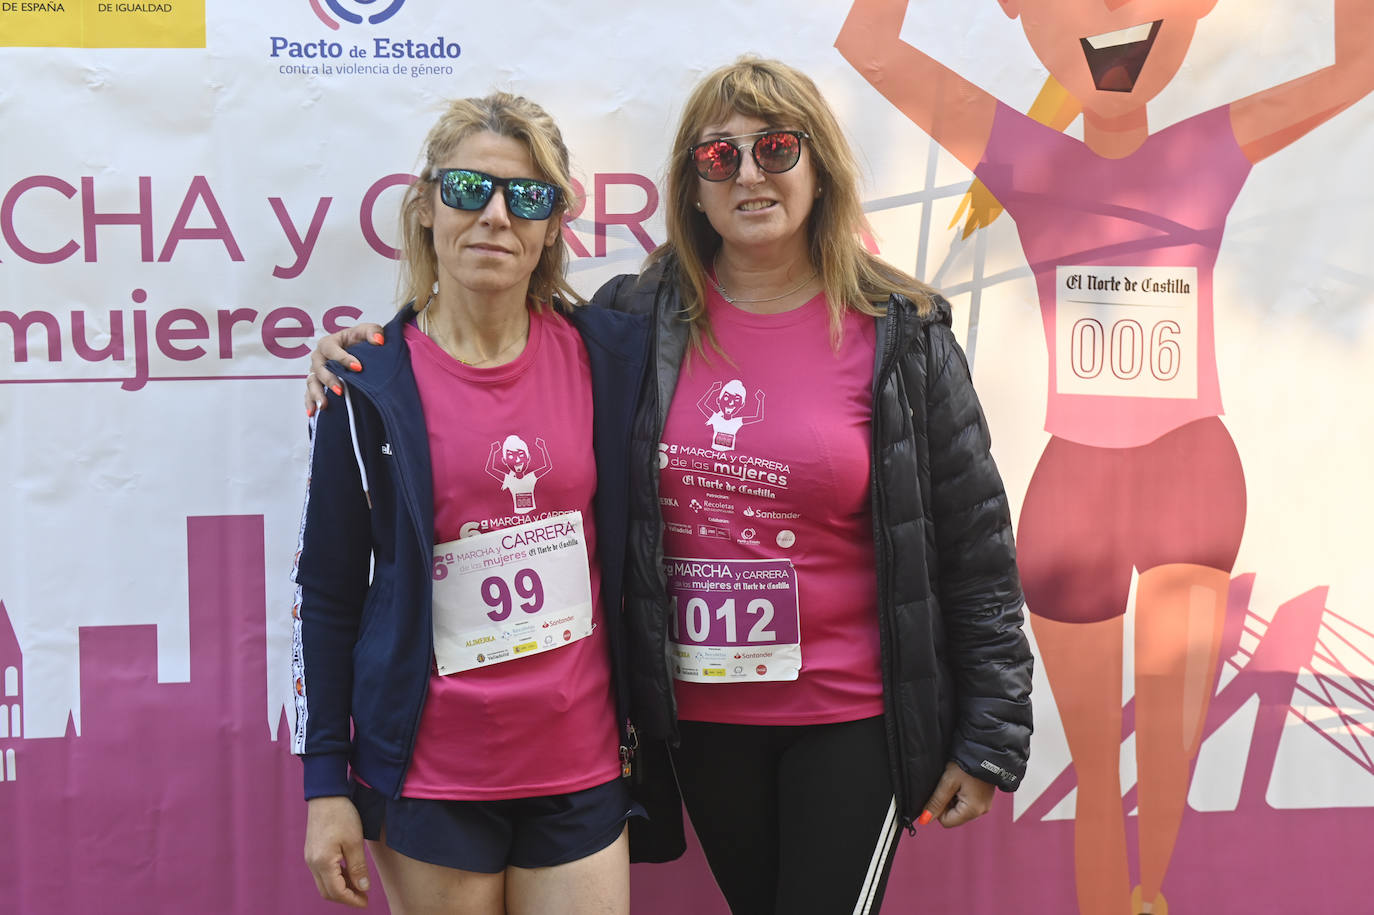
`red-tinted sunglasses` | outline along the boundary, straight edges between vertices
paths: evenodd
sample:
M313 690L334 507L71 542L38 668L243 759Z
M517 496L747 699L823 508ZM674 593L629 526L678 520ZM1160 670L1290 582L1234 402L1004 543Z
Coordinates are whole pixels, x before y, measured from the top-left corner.
M798 130L771 130L743 135L710 139L694 145L687 151L699 177L714 182L726 181L736 175L743 160L743 150L748 148L760 170L773 174L786 172L796 165L800 157L803 139L810 139L806 132ZM753 143L742 146L732 141L755 138Z

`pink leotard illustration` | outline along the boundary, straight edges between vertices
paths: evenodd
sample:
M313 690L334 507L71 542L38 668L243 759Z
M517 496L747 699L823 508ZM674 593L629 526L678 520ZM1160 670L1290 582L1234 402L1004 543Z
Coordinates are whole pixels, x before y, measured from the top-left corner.
M1244 527L1246 494L1239 456L1222 421L1213 332L1213 271L1228 213L1253 165L1298 139L1374 89L1374 56L1363 47L1374 30L1374 2L1337 0L1334 64L1152 133L1145 107L1178 73L1199 21L1217 0L1000 0L1051 75L1028 117L900 39L906 0L856 0L837 40L839 50L874 87L969 169L1013 219L1036 281L1049 356L1046 430L1052 434L1029 485L1018 525L1019 560L1033 629L1078 775L1074 856L1079 911L1085 915L1168 912L1162 888L1178 832L1217 672L1230 577ZM1120 778L1124 618L1133 569L1137 570L1134 667L1140 883L1132 888ZM1081 113L1083 141L1060 133Z

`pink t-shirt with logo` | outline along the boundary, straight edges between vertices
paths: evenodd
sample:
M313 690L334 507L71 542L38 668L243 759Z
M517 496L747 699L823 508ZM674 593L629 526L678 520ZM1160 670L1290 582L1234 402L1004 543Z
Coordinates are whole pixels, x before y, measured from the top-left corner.
M538 796L582 790L619 776L618 740L608 650L602 626L593 503L597 481L591 441L593 413L588 358L579 334L566 319L548 310L532 314L528 343L513 362L491 369L470 367L455 360L411 323L404 330L428 430L433 476L436 543L521 524L557 513L581 510L586 536L596 632L555 650L445 676L432 671L404 797L473 800Z
M705 604L687 625L714 630L731 621L738 641L765 621L742 612L752 596L766 596L772 613L794 599L802 665L795 680L749 682L756 667L747 646L732 654L726 664L740 679L718 682L675 682L682 719L744 724L803 724L840 722L880 714L883 708L870 490L870 445L875 327L871 318L847 312L840 349L832 348L826 299L821 295L792 311L767 316L743 312L713 293L707 299L708 316L721 350L688 351L668 415L661 447L661 499L665 523L665 556L680 560L717 560L680 566L733 570L703 586ZM767 579L735 593L728 592L730 576ZM767 625L788 638L794 628L775 617Z

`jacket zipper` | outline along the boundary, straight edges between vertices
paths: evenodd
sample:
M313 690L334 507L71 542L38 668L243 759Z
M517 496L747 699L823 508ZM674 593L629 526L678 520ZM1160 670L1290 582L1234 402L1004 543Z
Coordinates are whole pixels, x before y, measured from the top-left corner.
M623 608L616 616L617 626L610 625L610 614L602 606L607 618L606 634L611 660L611 676L617 717L622 713L626 715L619 728L618 749L622 778L628 778L631 774L634 757L639 747L639 738L632 722L628 715L630 704L624 629L626 625ZM574 313L566 317L583 341L583 346L590 351L588 343L589 329L580 315ZM629 420L632 434L635 415L633 410ZM627 491L627 502L633 497ZM622 606L625 598L622 591Z
M668 271L665 270L655 294L651 316L651 347L649 367L653 374L653 387L655 399L655 415L654 446L661 440L666 424L666 414L670 405L663 402L659 372L660 336L665 289L671 289ZM672 673L668 669L667 657L668 649L668 622L664 616L654 662L660 665L661 676L658 681L667 685L665 696L669 713L670 744L677 746L679 741L677 707ZM653 466L649 478L653 485L652 502L657 514L662 512L659 504L660 484L657 466ZM657 532L657 547L653 553L660 556L663 551L663 530L661 523ZM657 453L656 446L650 453Z
M405 502L409 509L408 513L415 528L418 542L422 544L432 540L432 535L426 535L421 529L418 507L419 503L412 488L406 461L397 456L396 475ZM405 767L392 798L399 799L404 786L405 775L413 758L414 746L418 736L418 728L428 692L422 689L410 725L407 749L404 763ZM398 427L398 422L389 405L385 405L371 392L364 390L381 416L385 436L389 441L395 437L389 431ZM433 629L432 624L427 628L426 658L433 658ZM425 567L425 580L432 589L430 559L422 556L422 561Z
M878 401L884 386L892 375L901 331L900 316L889 299L884 338L884 349L874 387L874 418L872 422L870 469L872 484L872 519L874 534L882 682L885 698L884 719L895 804L901 824L911 835L915 832L913 820L905 811L905 789L899 717L894 706L897 700L892 640L892 599L888 581L893 562L891 542L884 524L882 507L886 498L879 463Z

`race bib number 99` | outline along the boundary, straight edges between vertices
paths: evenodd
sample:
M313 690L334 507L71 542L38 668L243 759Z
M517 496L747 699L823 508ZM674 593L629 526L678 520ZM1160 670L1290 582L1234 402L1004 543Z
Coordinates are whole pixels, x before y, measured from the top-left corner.
M433 629L437 672L444 675L551 651L586 637L594 629L588 557L580 512L574 512L436 545L433 553Z
M676 679L704 683L796 680L801 666L798 595L795 570L788 560L721 560L666 557L665 561L672 614L670 622L670 660Z
M1198 386L1198 280L1196 267L1058 266L1056 276L1055 344L1056 350L1055 382L1058 393L1069 394L1188 399L1196 398Z

